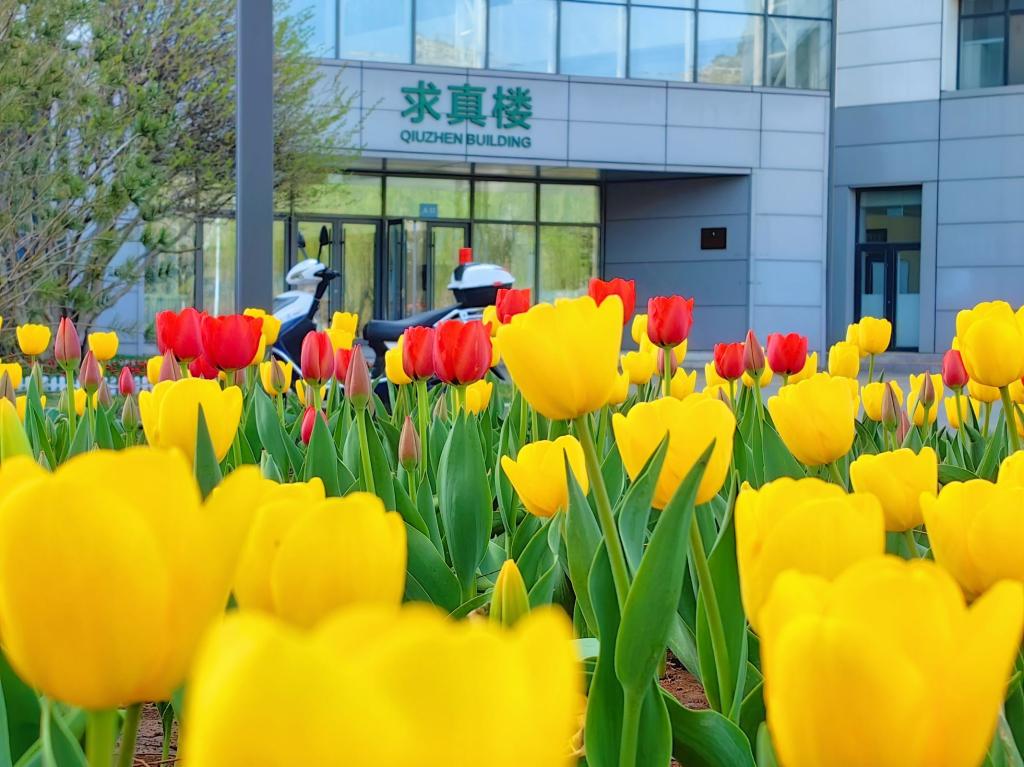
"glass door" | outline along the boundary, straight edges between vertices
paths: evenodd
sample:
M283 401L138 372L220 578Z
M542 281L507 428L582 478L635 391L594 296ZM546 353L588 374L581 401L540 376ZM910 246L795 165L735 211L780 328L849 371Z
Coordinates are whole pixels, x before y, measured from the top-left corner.
M384 277L386 302L385 311L389 319L399 319L451 304L453 300L447 286L452 272L458 262L458 250L468 244L468 224L439 223L415 219L395 219L388 222L388 243Z
M432 285L432 309L454 304L454 298L448 288L452 273L459 262L459 250L467 246L468 242L467 225L428 224L430 249L430 281Z
M358 313L360 327L375 316L377 251L379 224L375 222L340 221L341 265L341 310Z
M893 324L893 339L891 348L901 350L915 350L919 349L920 325L920 246L916 244L880 244L876 245L861 245L858 249L857 270L856 319L866 316L885 317Z
M295 264L312 257L331 269L339 271L338 253L335 244L338 240L337 226L335 221L328 219L297 219L293 230L295 239L292 263ZM322 301L317 319L321 325L328 324L332 312L340 308L341 298L341 287L337 280L331 283L328 293Z

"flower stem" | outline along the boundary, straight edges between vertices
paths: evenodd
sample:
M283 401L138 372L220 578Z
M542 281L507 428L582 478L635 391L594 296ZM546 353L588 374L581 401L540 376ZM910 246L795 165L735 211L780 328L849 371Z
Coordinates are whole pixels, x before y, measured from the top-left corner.
M624 690L623 716L620 748L619 767L635 767L638 747L640 723L643 700L642 687L641 690L628 689Z
M999 388L1004 414L1004 418L1012 452L1020 451L1020 440L1017 429L1016 414L1009 392L1008 386L1003 386Z
M845 490L847 489L845 481L838 467L838 459L828 464L830 474L834 482Z
M670 371L673 359L674 351L671 347L662 348L662 356L663 360L662 369L662 397L669 397L671 393L671 378Z
M361 464L361 468L364 479L364 489L371 494L376 494L374 480L368 446L366 416L367 410L365 406L358 409L357 416L357 427Z
M86 722L86 754L89 767L113 767L113 751L116 737L118 716L116 710L88 711Z
M116 767L133 767L136 744L141 712L141 704L137 703L126 707L122 730L120 750Z
M421 379L416 381L417 403L417 417L421 455L421 459L420 463L422 474L426 475L428 463L427 458L428 449L427 430L429 401L429 397L426 380Z
M913 529L904 530L903 532L904 541L908 548L909 552L909 559L919 558L920 554L916 540L914 536Z
M587 415L581 415L574 420L579 439L583 448L587 472L597 507L598 520L608 552L610 564L620 612L624 605L629 588L629 579L624 552L601 469L590 424Z
M871 354L869 357L868 383L871 383L873 380L874 369L875 359L875 355Z
M692 519L690 534L691 550L699 588L704 593L704 603L712 645L722 713L728 714L732 707L733 692L732 681L729 671L728 647L715 587L706 555L697 517L695 512Z
M67 411L70 430L70 439L73 440L76 427L75 389L74 384L73 375L70 367L65 367Z

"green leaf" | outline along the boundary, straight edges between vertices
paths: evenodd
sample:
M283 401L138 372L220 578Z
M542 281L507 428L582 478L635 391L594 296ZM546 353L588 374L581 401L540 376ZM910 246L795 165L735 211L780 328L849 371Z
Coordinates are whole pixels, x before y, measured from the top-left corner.
M327 426L318 415L315 419L307 450L302 472L303 480L308 481L314 477L318 477L323 481L326 494L329 498L340 496L340 485L338 477L338 460L333 441Z
M407 599L413 599L408 589L408 584L416 583L428 601L450 612L460 606L461 596L459 581L428 537L410 525L406 524L408 552L407 572L408 570Z
M625 690L639 690L653 678L663 656L680 597L687 558L689 534L697 490L713 448L713 442L692 468L660 515L625 602L615 655L616 674Z
M94 442L88 415L86 412L86 415L78 419L74 435L69 447L67 457L68 458L87 452L93 448Z
M554 555L548 543L549 527L553 523L549 520L542 520L541 526L534 534L516 561L517 566L528 589L531 589L540 578L554 563Z
M756 747L757 763L757 767L778 767L778 763L776 758L768 729L766 724L763 722L758 731Z
M367 444L369 452L371 471L373 475L375 492L383 501L387 509L392 510L396 509L396 502L394 488L394 472L373 421L367 409L363 411L358 417L365 419Z
M222 476L220 468L212 443L203 409L201 404L198 408L196 439L196 453L194 459L194 471L198 485L204 498L220 483Z
M284 473L288 472L290 461L285 443L287 438L279 419L273 403L261 387L257 387L253 396L254 402L253 406L254 416L259 442L271 457L279 470Z
M441 518L453 565L465 595L471 596L477 568L484 555L491 531L493 511L492 498L477 427L465 414L460 414L453 425L439 460L438 475L438 489Z
M619 529L627 562L632 573L636 573L640 565L651 511L652 501L668 449L669 438L667 433L623 499L617 514Z
M273 457L264 449L261 454L260 463L261 476L265 478L280 484L286 482Z
M1003 440L1002 418L1000 415L1000 420L990 436L981 459L978 465L977 474L980 478L995 481L1002 455Z
M712 710L697 711L686 708L668 693L663 693L667 707L672 729L673 745L673 755L677 761L689 767L755 767L750 744L741 730L720 713Z
M428 530L428 534L436 549L443 555L444 549L441 537L434 497L429 482L421 481L417 491L416 503L418 511Z
M112 450L124 447L114 439L114 433L110 421L110 414L108 410L102 407L95 408L95 433L96 445L101 449Z
M593 633L597 633L598 628L589 593L589 580L595 554L602 540L600 528L593 510L571 471L568 471L569 500L564 533L566 543L568 571L578 605L588 626Z
M949 464L940 464L938 467L938 476L940 484L947 484L951 482L964 482L979 478L976 474L970 470Z
M623 691L615 673L614 665L616 636L619 630L619 616L616 596L606 548L602 543L596 552L589 579L589 589L597 624L597 632L601 640L601 651L598 658L589 690L584 734L588 764L592 767L618 767L623 713Z
M39 732L40 704L35 692L20 679L10 666L5 655L0 654L0 686L2 690L4 714L2 739L6 745L5 753L10 759L17 760L27 751L38 738Z
M401 514L406 523L414 527L426 536L430 534L414 502L405 488L405 480L404 469L394 479L394 492L396 503L396 510Z
M771 424L765 423L763 427L762 439L765 481L771 481L783 477L802 478L806 477L806 471L785 445L780 436Z

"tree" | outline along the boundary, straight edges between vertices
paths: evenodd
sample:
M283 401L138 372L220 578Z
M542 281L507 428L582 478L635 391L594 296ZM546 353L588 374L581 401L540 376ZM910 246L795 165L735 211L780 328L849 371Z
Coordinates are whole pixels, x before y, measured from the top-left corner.
M63 312L85 325L133 288L169 254L193 253L189 222L233 208L235 137L234 75L235 71L234 0L0 0L0 315L19 322L35 319L50 321ZM323 135L339 128L352 101L344 95L329 103L313 98L323 76L304 52L303 18L278 17L276 31L275 76L275 195L289 207L345 159L323 154ZM126 249L125 243L140 241L143 247Z

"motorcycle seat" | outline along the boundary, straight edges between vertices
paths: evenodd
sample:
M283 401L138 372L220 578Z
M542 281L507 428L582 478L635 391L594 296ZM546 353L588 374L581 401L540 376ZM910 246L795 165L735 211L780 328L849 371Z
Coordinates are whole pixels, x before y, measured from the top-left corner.
M364 325L363 334L364 338L371 344L397 340L407 328L422 326L432 327L441 319L452 312L459 305L454 305L426 311L397 320L371 320Z

